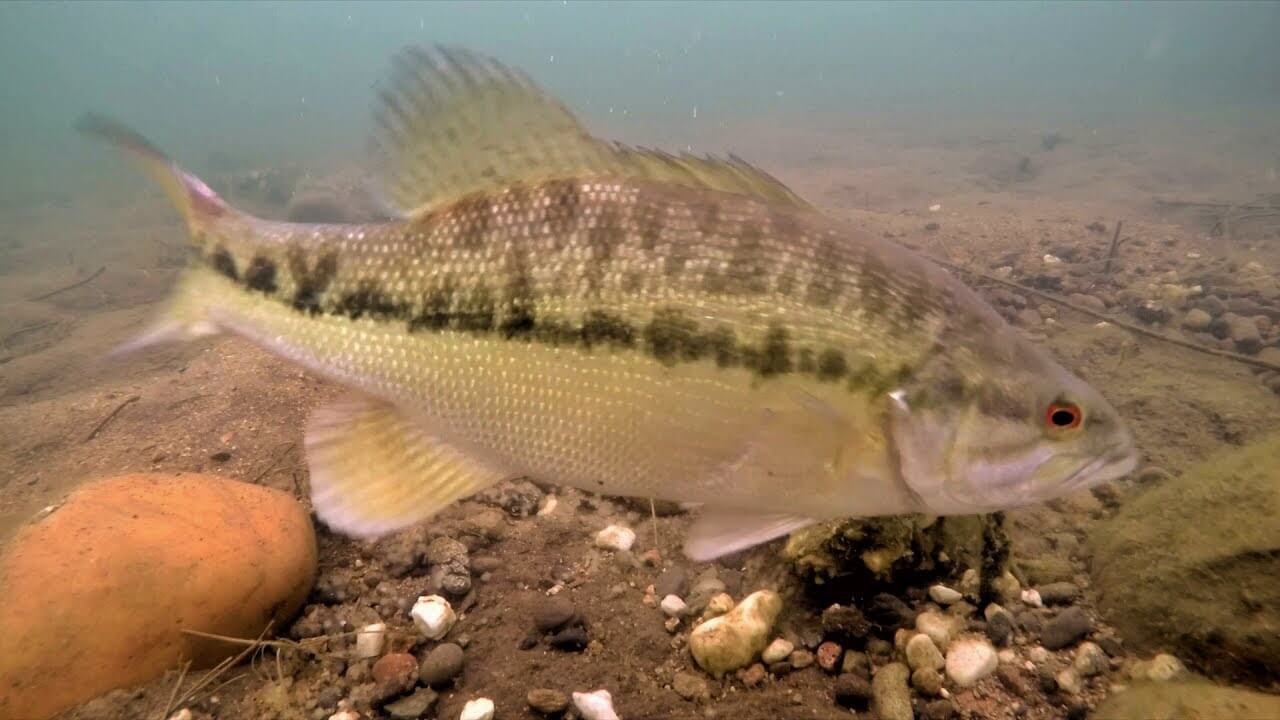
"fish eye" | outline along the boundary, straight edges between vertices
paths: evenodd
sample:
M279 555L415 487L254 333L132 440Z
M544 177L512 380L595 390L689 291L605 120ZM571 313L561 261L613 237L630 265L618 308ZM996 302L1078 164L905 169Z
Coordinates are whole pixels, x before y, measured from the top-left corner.
M1056 431L1064 431L1074 429L1080 426L1083 421L1083 410L1075 403L1059 401L1051 403L1046 410L1045 418L1048 429Z

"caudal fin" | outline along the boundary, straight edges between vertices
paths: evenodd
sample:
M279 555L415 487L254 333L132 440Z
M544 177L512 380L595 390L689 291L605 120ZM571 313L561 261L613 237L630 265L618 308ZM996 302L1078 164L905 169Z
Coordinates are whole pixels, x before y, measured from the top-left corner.
M100 139L125 152L126 156L157 182L186 221L193 236L207 223L232 211L231 207L200 179L182 169L140 134L118 122L94 113L87 113L76 122L75 128L85 135Z
M208 242L207 237L216 222L237 212L201 180L194 175L185 171L138 133L115 121L96 114L86 114L75 125L76 129L88 136L103 140L122 151L136 165L158 182L186 222L193 245ZM180 278L165 309L147 329L111 352L107 357L115 357L161 342L189 339L218 332L218 328L207 319L211 299L202 291L198 277L189 272Z

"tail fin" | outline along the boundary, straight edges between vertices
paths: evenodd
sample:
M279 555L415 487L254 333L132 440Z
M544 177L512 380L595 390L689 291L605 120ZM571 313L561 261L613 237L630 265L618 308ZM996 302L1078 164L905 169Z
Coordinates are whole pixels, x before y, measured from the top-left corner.
M145 172L158 182L176 208L180 211L193 235L207 222L232 211L231 207L200 179L182 169L142 136L124 125L105 117L90 113L80 118L74 127L83 134L103 140L122 151Z
M138 133L117 122L95 114L86 114L75 124L76 129L89 136L101 139L120 149L145 172L158 182L186 222L193 242L199 243L204 233L214 221L236 212L199 178L185 171ZM198 290L199 284L189 271L180 279L165 310L146 330L113 350L107 357L116 357L157 343L199 337L217 332L218 328L207 320L209 301Z

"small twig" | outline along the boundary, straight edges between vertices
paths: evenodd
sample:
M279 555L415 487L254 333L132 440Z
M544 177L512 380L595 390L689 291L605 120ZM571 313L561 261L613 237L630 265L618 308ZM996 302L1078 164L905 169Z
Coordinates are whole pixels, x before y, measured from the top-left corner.
M76 288L86 284L95 279L105 271L105 266L102 266L90 276L66 286L57 289L38 296L29 298L28 301L34 302L44 300L59 294Z
M1280 211L1280 205L1255 205L1227 203L1182 201L1156 200L1156 204L1172 207L1184 207L1229 210L1234 209L1257 210L1271 210Z
M289 454L295 446L295 442L288 442L276 447L284 447L283 451L278 453L268 465L257 475L249 482L256 484L261 480L272 470L279 464L280 460Z
M1122 225L1122 221L1117 221L1104 269L1104 275L1108 276L1110 275L1112 263L1120 244L1120 236Z
M23 334L44 328L54 324L53 320L45 320L24 327L10 333L0 340L0 345L8 345L14 339Z
M105 427L112 420L127 406L139 400L141 396L133 395L122 402L95 427L82 442L87 442L93 440Z
M1169 336L1116 318L1107 314L1092 310L1053 295L1016 282L1007 280L961 266L934 256L922 253L926 259L949 269L1027 293L1042 299L1073 310L1082 314L1110 323L1133 333L1202 353L1235 361L1244 364L1269 370L1280 371L1280 364L1273 363L1257 358L1205 346L1189 341Z
M655 549L657 549L660 555L662 552L659 531L659 525L656 510L656 505L654 499L650 496L649 501L653 531L655 538Z
M161 720L165 720L169 718L179 691L192 662L188 661L184 662L181 668L177 679L171 691L168 699L160 716Z

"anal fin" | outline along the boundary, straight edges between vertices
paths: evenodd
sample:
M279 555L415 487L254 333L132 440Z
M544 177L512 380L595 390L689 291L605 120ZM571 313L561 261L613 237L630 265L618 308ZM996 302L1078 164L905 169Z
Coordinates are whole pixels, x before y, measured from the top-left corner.
M355 536L374 537L403 528L428 518L455 501L479 491L503 479L504 474L472 458L430 430L423 421L386 402L354 394L316 410L308 422L305 443L310 473L312 503L319 518L332 529Z
M707 561L778 538L814 523L813 519L778 513L764 513L721 508L705 508L702 515L690 529L684 547L687 557L698 562Z

